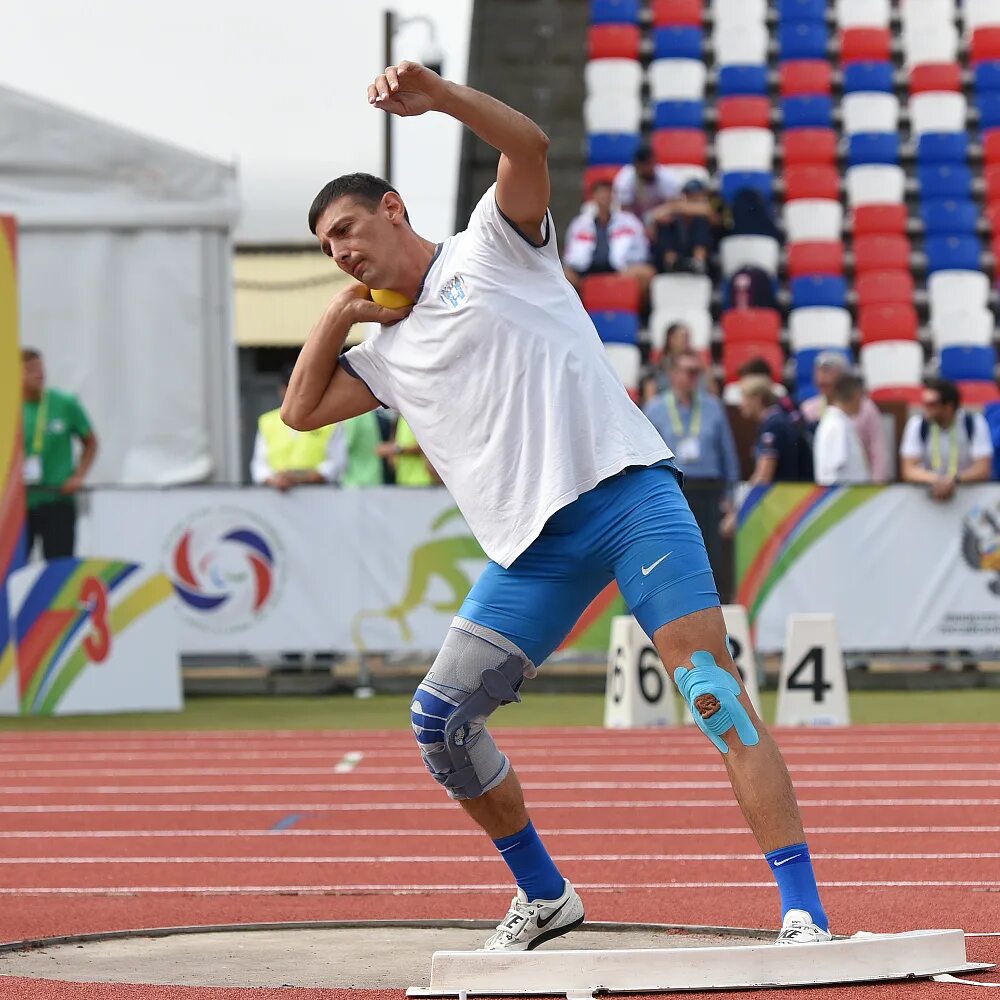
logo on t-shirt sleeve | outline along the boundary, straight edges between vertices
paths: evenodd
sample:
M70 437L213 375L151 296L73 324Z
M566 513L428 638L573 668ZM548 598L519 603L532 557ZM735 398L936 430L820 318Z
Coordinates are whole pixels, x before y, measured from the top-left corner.
M468 289L465 279L459 272L452 277L445 281L439 294L441 302L452 309L457 309L468 297Z

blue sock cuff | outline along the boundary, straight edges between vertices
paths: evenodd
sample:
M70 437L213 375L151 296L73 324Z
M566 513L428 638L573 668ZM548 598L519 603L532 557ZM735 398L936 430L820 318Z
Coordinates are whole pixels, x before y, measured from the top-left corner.
M498 850L502 851L522 842L527 837L532 837L536 836L533 824L529 819L528 824L521 830L514 834L492 841Z
M790 865L811 863L809 849L805 842L791 845L768 852L765 856L772 870Z

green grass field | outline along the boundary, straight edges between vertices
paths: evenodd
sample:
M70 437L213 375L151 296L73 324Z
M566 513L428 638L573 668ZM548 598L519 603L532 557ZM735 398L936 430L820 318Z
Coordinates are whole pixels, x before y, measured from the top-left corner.
M408 724L408 695L378 695L368 700L346 695L318 697L192 697L182 712L46 718L0 718L0 731L136 730L333 729L405 729ZM859 724L894 723L1000 723L1000 688L966 690L928 691L863 691L850 694L852 721ZM501 709L492 719L495 726L597 726L602 725L604 697L598 694L538 694L529 694L522 704ZM774 721L775 692L762 693L765 721Z

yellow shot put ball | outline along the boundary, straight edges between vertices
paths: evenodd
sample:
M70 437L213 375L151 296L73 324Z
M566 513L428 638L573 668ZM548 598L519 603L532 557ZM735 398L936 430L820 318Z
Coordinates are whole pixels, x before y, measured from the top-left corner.
M387 309L399 309L412 304L410 299L401 293L388 289L371 289L370 296L375 303Z

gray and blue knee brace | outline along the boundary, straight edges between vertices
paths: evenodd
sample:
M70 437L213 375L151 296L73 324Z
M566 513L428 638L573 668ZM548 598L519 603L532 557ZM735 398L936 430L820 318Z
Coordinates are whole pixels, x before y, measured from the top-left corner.
M757 745L760 737L747 711L739 701L740 685L736 678L718 664L711 653L701 650L693 653L690 658L693 667L677 667L673 680L690 707L695 724L706 734L721 753L726 754L729 749L722 735L734 728L744 746Z
M509 770L509 760L496 746L484 723L490 714L502 705L521 701L518 691L524 679L535 676L536 669L518 647L492 630L462 618L456 618L431 669L416 690L411 707L411 724L427 769L454 799L474 799L501 784Z

